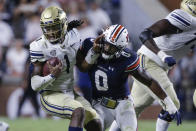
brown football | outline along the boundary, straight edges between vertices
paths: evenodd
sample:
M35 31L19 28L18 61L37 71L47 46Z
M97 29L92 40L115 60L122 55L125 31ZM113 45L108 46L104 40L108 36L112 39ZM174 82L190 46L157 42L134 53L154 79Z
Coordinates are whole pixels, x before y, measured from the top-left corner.
M44 65L43 68L43 76L48 76L46 75L50 74L49 68L47 62L54 67L54 66L58 65L60 61L57 57L52 57L54 58L51 58L48 60L47 61Z

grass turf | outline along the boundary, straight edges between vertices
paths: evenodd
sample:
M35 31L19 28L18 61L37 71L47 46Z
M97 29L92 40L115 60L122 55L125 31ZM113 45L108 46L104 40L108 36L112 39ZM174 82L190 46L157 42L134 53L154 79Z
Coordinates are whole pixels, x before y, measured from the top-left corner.
M10 127L9 131L67 131L67 129L69 122L68 120L58 119L60 120L46 119L34 119L34 120L31 118L21 118L13 120L12 120L5 118L0 118L0 121L4 121L8 123L9 123ZM172 122L171 127L170 125L169 131L195 131L196 129L196 121L183 121L183 125L182 125L178 127L176 126L175 122ZM155 131L155 121L150 121L139 120L138 125L138 131Z

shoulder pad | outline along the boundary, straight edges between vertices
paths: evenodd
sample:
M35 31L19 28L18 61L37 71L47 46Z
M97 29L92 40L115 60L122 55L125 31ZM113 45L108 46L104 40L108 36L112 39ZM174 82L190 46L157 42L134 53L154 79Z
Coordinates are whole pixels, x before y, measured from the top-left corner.
M31 62L41 61L39 62L44 61L45 61L43 51L42 53L44 41L41 39L43 38L39 39L38 39L34 41L30 44L30 52Z
M134 51L129 50L131 49L125 48L121 53L121 55L128 58L132 56L132 52Z
M180 9L175 9L177 10L172 11L166 18L171 24L177 27L182 30L186 30L186 29L190 28L192 21L192 16L188 13Z
M138 55L136 54L137 53L131 50L127 49L123 51L125 55L124 56L126 59L127 66L125 70L125 72L131 72L139 68L140 64L140 59Z

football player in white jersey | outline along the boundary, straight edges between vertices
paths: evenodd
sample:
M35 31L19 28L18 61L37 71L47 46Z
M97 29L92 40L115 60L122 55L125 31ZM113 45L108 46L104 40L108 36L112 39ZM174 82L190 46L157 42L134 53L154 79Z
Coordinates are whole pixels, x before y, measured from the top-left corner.
M183 0L181 3L181 9L177 9L171 12L166 18L159 21L154 24L145 30L140 34L140 38L143 43L142 47L137 51L141 58L141 65L153 78L159 82L173 101L178 109L180 108L180 103L175 92L173 85L169 79L167 74L169 69L174 65L184 56L192 50L196 44L196 0ZM137 81L134 81L132 93L134 99L135 109L138 116L144 109L152 104L154 100L152 96L141 87L145 85L143 85ZM159 114L156 126L156 131L167 131L169 124L173 119L173 116L170 116L167 111L161 110L160 114ZM114 130L114 123L112 127ZM179 124L181 123L176 123Z
M76 55L78 48L80 45L80 40L79 35L77 31L74 27L81 25L81 21L73 21L68 24L66 14L60 7L52 6L47 8L42 12L40 21L40 25L44 34L38 39L34 41L30 44L30 51L32 72L31 83L33 90L40 92L41 96L41 103L43 110L52 115L61 117L62 118L70 119L69 131L82 131L84 126L87 131L94 130L101 131L101 126L96 112L84 98L73 93L73 87L74 81L73 72L73 68L76 62ZM60 60L59 64L54 67L48 64L50 72L50 75L43 76L42 72L44 63L49 59L54 57L56 57Z

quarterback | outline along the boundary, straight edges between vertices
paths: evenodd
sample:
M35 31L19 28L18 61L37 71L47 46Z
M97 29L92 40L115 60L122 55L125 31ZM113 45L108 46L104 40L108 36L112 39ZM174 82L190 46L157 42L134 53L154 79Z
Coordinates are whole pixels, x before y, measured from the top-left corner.
M174 103L179 110L180 104L174 89L173 85L169 79L167 74L169 69L184 56L188 53L195 47L196 43L196 0L183 0L181 3L181 9L177 9L171 12L166 18L159 21L143 31L140 35L140 39L144 43L138 51L138 53L141 57L141 64L144 69L156 80L157 80L171 98ZM134 99L135 109L138 116L144 109L152 104L154 100L152 96L141 87L145 85L142 85L139 81L135 81L133 85L132 94ZM162 109L158 117L156 127L156 131L167 131L169 124L173 119L173 118L166 110Z
M76 62L76 55L78 48L80 45L80 39L78 34L77 29L73 28L74 26L73 22L68 24L66 14L60 7L52 6L47 8L42 12L40 21L40 25L44 34L39 38L31 43L30 46L31 66L33 71L31 79L31 85L33 90L40 92L41 96L41 103L43 110L52 115L57 116L64 118L70 119L69 131L82 131L84 126L87 131L94 130L100 131L101 127L96 112L84 98L73 93L73 86L74 82L73 73L73 68ZM48 63L50 74L43 77L43 66L48 59L56 57L61 61L57 65L53 67ZM76 22L75 27L79 26L81 23Z
M99 36L95 39L89 38L85 40L78 51L77 58L77 65L81 71L87 71L89 75L92 85L93 90L92 95L93 100L92 104L101 118L102 125L104 130L109 127L114 120L116 121L122 131L137 131L137 121L132 97L130 93L127 81L128 76L131 75L139 81L148 87L155 95L159 97L164 104L169 114L176 116L179 121L180 121L177 108L172 101L162 89L158 83L153 79L145 73L145 71L139 68L140 64L140 59L136 53L126 48L129 38L127 29L121 25L116 24L109 27Z

